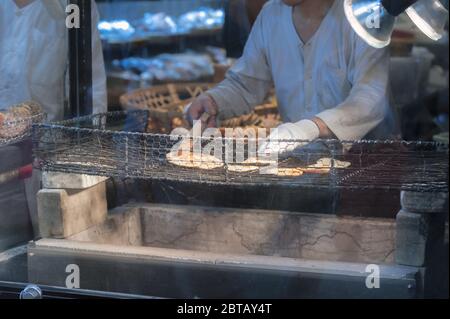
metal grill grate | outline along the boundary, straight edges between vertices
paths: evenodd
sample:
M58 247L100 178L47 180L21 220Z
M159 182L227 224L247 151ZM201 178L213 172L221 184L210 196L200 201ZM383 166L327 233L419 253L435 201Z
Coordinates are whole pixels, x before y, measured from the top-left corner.
M314 164L321 158L327 158L350 162L351 166L344 168L331 167L326 173L307 172L300 176L282 176L270 174L262 174L258 171L235 173L227 163L223 167L208 170L180 167L169 163L167 155L177 143L182 140L182 136L174 136L142 133L146 129L148 113L143 111L117 112L85 117L52 124L37 124L33 126L33 134L34 150L38 165L42 170L126 178L165 180L215 184L240 185L262 185L311 186L311 187L404 189L422 191L448 191L448 145L428 142L382 141L355 141L351 142L319 141L292 154L290 158L279 160L279 168L309 167ZM237 140L223 138L219 140L223 152L227 143L233 143ZM202 146L219 139L201 138ZM248 156L248 148L242 151Z

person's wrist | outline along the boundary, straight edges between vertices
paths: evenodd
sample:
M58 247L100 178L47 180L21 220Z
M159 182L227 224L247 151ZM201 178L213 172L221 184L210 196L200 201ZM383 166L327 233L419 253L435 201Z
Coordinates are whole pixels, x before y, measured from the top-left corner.
M211 94L205 93L204 92L204 96L208 98L211 103L211 105L215 111L215 114L210 114L216 116L219 112L219 108L217 103L213 96L209 95Z
M312 120L319 128L320 134L319 138L333 138L333 139L337 138L335 134L332 132L324 121L318 117L314 117Z

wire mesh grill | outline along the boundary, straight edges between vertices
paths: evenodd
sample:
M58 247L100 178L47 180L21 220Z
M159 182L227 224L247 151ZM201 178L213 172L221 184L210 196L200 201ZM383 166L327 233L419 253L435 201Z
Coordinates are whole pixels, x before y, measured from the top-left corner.
M236 163L224 163L225 155L199 159L191 158L184 159L190 164L197 164L203 168L184 167L171 163L168 159L168 154L173 154L174 147L183 140L183 136L176 136L145 133L149 113L143 111L117 112L85 117L52 124L37 124L33 126L34 151L40 170L86 174L113 177L164 180L214 184L241 185L262 185L311 186L311 187L404 189L420 191L448 191L448 145L428 142L382 141L364 141L342 142L331 140L319 141L295 151L277 162L279 173L268 172L262 173L258 164L238 164L246 169L236 170ZM238 155L249 159L251 152L248 141L242 148L236 146L236 139L202 137L198 142L204 147L212 143L220 150L219 154L226 154L231 148L234 161ZM245 166L257 165L257 169L251 169ZM286 141L286 143L300 143L304 141ZM342 166L338 163L348 163Z

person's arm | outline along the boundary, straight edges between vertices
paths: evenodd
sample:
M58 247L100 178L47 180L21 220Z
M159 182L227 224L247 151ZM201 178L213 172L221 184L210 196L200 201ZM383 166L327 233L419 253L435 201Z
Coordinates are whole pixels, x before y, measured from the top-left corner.
M355 47L354 54L351 58L351 63L349 69L351 82L353 86L348 98L342 103L334 108L324 111L309 119L305 119L295 123L286 123L281 125L269 136L268 141L260 147L259 152L266 154L276 152L280 154L290 152L299 147L304 146L318 138L331 139L337 138L342 141L351 141L361 139L381 122L386 115L388 102L389 56L387 49L373 49L359 39L354 39ZM285 142L278 142L285 139Z
M208 112L211 117L208 125L211 126L215 125L215 117L221 120L242 115L251 112L254 107L263 102L272 84L272 77L265 50L265 45L262 13L256 21L246 45L243 55L229 71L226 76L225 80L193 102L188 111L190 118L194 120L199 119L203 113Z
M99 21L99 15L97 7L94 0L92 3L92 78L93 100L93 114L95 114L107 112L107 95L106 74L103 55L102 44L97 26Z
M388 49L376 49L369 46L357 37L355 46L349 69L351 82L353 86L349 95L345 101L334 108L319 113L314 120L317 124L322 127L320 137L325 138L335 136L340 140L358 140L362 138L378 125L383 120L386 115L389 96L389 56Z

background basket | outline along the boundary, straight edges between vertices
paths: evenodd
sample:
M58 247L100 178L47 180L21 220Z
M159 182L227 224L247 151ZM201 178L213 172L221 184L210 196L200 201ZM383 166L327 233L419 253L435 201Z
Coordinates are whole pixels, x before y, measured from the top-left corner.
M13 106L8 111L0 112L0 146L8 145L22 141L22 140L31 136L31 129L33 124L40 123L45 120L45 115L41 107L37 103L31 102L26 102L22 104Z
M187 84L170 84L152 87L147 89L141 89L121 96L120 101L121 105L124 110L148 110L150 117L149 121L148 132L155 133L170 133L174 128L190 126L184 120L183 112L186 105L190 103L197 97L216 85L212 83L191 83ZM271 92L263 105L257 106L253 112L242 116L226 120L221 122L222 132L225 128L248 127L262 127L271 128L276 126L281 122L278 113L275 95Z

